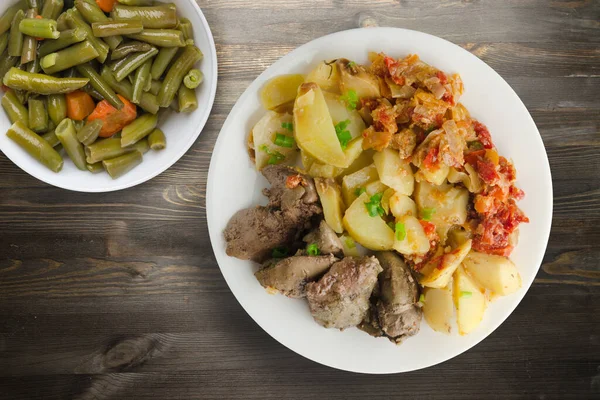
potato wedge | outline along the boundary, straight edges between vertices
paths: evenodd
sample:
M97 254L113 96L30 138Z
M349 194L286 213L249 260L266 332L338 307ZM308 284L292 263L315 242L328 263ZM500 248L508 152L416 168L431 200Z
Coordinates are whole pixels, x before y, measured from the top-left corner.
M305 82L315 82L322 90L339 94L340 93L339 89L340 79L338 67L335 62L328 63L324 61L318 64L306 77Z
M433 211L431 215L431 222L435 224L437 232L444 242L448 231L453 225L461 225L466 221L467 213L467 206L469 197L469 193L466 189L455 187L449 184L435 185L423 181L417 183L415 189L415 200L420 213L425 209Z
M279 114L269 110L257 123L252 130L253 147L255 152L255 164L258 171L268 164L271 155L266 152L263 147L264 145L271 152L278 152L286 158L282 162L286 164L293 164L297 153L297 147L288 148L279 146L274 143L276 133L281 133L281 127L282 123L288 123L292 122L292 116L289 114Z
M360 256L360 253L353 238L350 236L346 234L339 236L339 238L342 244L344 256L353 256L355 257Z
M308 171L308 174L313 177L330 178L334 178L338 176L343 170L342 168L335 167L331 165L325 164L318 161L314 161L311 165Z
M325 220L330 227L337 233L343 233L344 230L342 220L345 209L341 195L339 185L332 179L315 178L315 184L321 203Z
M370 97L381 97L379 83L376 77L365 71L363 67L355 64L352 68L348 59L338 59L337 63L340 74L340 89L342 94L350 90L354 90L359 98Z
M352 204L358 196L355 192L357 188L364 188L367 184L378 180L377 168L372 164L371 164L351 174L344 176L342 182L342 193L345 204Z
M344 226L348 232L358 243L367 248L373 250L391 250L394 244L394 232L380 216L371 217L368 212L365 203L369 201L370 196L364 193L358 197L346 211L343 220Z
M363 168L367 167L373 163L373 158L374 150L364 150L360 152L360 153L353 163L347 168L345 168L341 175L342 176L349 175L358 171ZM362 141L361 144L362 147ZM353 139L356 140L358 139Z
M508 258L496 255L491 255L474 251L471 251L467 256L463 262L466 271L478 284L492 292L496 295L507 295L513 293L519 289L522 284L520 275L514 263Z
M415 179L420 182L425 181L430 183L434 185L439 185L443 184L447 177L450 169L446 164L440 163L439 167L434 170L427 169L422 166L415 174Z
M381 182L392 188L397 192L402 194L409 195L413 194L414 184L414 178L410 164L406 161L401 159L398 152L389 148L387 148L374 154L373 159Z
M355 138L361 137L362 133L366 128L364 121L356 110L349 110L346 104L341 100L339 95L327 92L323 92L324 97L328 107L334 126L343 121L348 120L349 122L346 128L354 139Z
M423 293L424 301L422 309L425 319L431 328L436 331L441 333L450 334L451 330L451 323L454 312L454 305L452 295L451 285L441 288L424 288Z
M386 214L390 214L390 201L391 197L395 194L395 191L391 188L386 188L384 192L382 197L381 204L386 213Z
M390 198L389 201L390 210L392 214L396 217L401 217L405 215L410 215L416 217L418 216L416 203L409 196L395 192Z
M400 253L405 255L420 254L426 254L430 249L430 242L421 224L414 216L406 215L396 219L396 222L404 224L406 234L403 240L398 240L395 234L393 248Z
M389 188L380 181L378 179L377 181L371 182L365 185L364 187L368 195L371 196L378 193L383 193Z
M487 307L487 301L485 296L479 287L460 265L454 274L453 281L453 297L457 312L457 322L460 335L465 335L473 331L479 325L483 318L484 313Z
M336 134L334 126L321 90L315 83L306 83L299 86L298 93L294 106L294 127L296 142L298 146L308 154L324 164L329 164L336 167L346 167L346 158Z
M427 270L432 271L418 280L420 284L427 287L438 288L442 288L447 286L451 279L453 274L470 251L472 240L468 240L450 252L443 255L439 258L432 259L429 263L435 264L435 268L427 268L427 265L422 269Z
M261 88L260 97L261 103L266 110L271 110L292 101L296 98L298 92L298 88L304 81L304 76L299 74L293 74L291 75L281 75L271 79Z
M311 166L316 160L311 156L304 151L300 149L300 154L302 165L305 171L309 171L309 170Z

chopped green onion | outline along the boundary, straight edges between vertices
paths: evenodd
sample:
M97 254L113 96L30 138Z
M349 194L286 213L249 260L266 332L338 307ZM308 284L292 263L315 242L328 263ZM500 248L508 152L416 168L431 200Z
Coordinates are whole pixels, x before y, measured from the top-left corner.
M263 144L258 148L262 151L268 154L270 157L268 161L268 164L272 165L273 164L277 164L281 162L285 159L284 155L277 151L270 150L267 146Z
M370 197L369 202L365 202L365 205L368 212L371 217L374 217L381 216L385 215L385 211L382 207L381 205L382 193L378 193Z
M283 258L287 256L288 254L288 250L286 247L282 246L278 247L276 247L272 252L272 257L275 258Z
M420 294L419 301L421 303L425 303L425 296L424 294Z
M355 110L357 107L359 99L357 94L355 90L349 89L344 95L340 96L340 100L344 101L346 103L348 110Z
M472 292L468 291L461 291L460 293L460 297L463 297L468 298L472 296Z
M477 141L471 141L467 143L469 150L483 150L484 148L483 144L479 141L475 140Z
M399 241L401 241L405 239L406 237L406 231L404 223L400 222L399 222L395 224L395 231L396 239Z
M347 64L347 68L352 69L356 68L357 64L355 63L357 62L351 61Z
M346 237L345 242L346 246L350 249L354 248L356 247L355 242L351 237Z
M337 124L335 126L335 131L341 146L344 151L352 137L350 133L346 128L350 124L350 120L346 119L348 120L341 121Z
M283 122L281 125L282 128L286 129L290 132L293 132L293 123L289 122Z
M425 208L421 210L421 219L425 221L430 221L435 213L436 213L436 209L434 208Z
M355 189L354 193L358 198L362 193L366 193L366 189L364 187L360 187Z
M312 256L316 256L320 254L320 251L316 243L311 243L313 244L309 244L306 249L307 253Z
M293 137L277 133L276 132L276 136L274 142L277 145L282 147L291 148L294 146L295 141Z

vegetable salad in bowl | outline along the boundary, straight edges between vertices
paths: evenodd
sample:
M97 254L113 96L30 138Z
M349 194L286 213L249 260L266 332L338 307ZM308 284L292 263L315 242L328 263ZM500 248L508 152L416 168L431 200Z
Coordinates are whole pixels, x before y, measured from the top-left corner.
M272 186L264 191L269 204L237 211L224 230L228 255L263 264L254 276L268 291L307 300L313 319L324 327L344 329L355 326L374 336L386 337L397 343L417 333L423 317L436 332L451 333L454 318L462 336L478 328L489 301L516 291L522 285L518 269L508 258L518 241L518 225L530 221L516 204L525 194L516 185L516 171L511 161L499 154L484 123L473 118L459 100L465 89L459 74L448 74L422 61L414 54L398 59L382 53L370 53L368 66L345 59L325 60L306 75L280 75L267 82L259 95L266 112L251 130L247 140L249 156Z

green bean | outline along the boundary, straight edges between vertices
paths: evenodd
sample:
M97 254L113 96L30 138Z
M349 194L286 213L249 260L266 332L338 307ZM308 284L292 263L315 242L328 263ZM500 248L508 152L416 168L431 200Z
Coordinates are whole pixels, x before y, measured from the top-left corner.
M76 132L78 132L84 127L85 123L85 121L81 120L72 120L73 124L74 127Z
M27 2L25 0L21 0L14 5L7 8L3 15L0 16L0 34L3 34L8 31L11 27L12 22L15 16L19 10L23 11L28 8Z
M184 77L192 68L194 64L195 64L203 58L202 52L195 46L187 46L182 53L170 67L164 80L160 91L158 95L158 102L161 107L168 107L173 100L182 82Z
M101 76L108 85L117 93L129 100L132 101L133 90L132 86L129 82L125 81L118 82L108 68L109 67L104 67L101 72ZM149 93L144 93L139 104L138 104L141 108L150 113L155 114L158 112L159 108L156 96Z
M37 59L37 41L35 37L31 36L25 35L23 41L23 46L21 58L21 64L23 65L33 61ZM37 14L37 10L33 8L26 11L26 19L22 20L20 25L29 18L35 18ZM37 72L36 70L32 72Z
M202 82L204 77L202 72L197 69L193 69L188 72L188 73L184 78L183 82L186 87L190 89L194 89L198 87Z
M9 34L10 33L6 32L0 35L0 54L4 53L8 45L8 38Z
M121 45L112 51L111 56L111 60L116 60L121 59L128 55L132 53L139 52L145 52L150 50L154 47L147 43L136 41L130 41Z
M151 80L150 73L151 66L152 64L151 60L147 60L146 62L139 67L136 71L133 85L132 102L137 105L140 101L145 87L147 82Z
M129 21L118 21L96 22L92 23L92 28L93 32L96 37L106 37L118 35L124 35L138 33L144 30L141 21L137 20L131 20Z
M60 16L56 19L57 23L57 29L62 32L63 31L70 29L70 27L68 21L68 15L66 11L59 15Z
M113 136L113 137L97 141L90 145L85 147L86 161L91 164L122 155L135 150L140 151L142 154L149 150L149 146L147 140L141 140L132 146L126 147L121 147L121 139Z
M197 109L198 105L197 99L196 95L195 90L187 88L182 84L178 92L178 107L179 111L184 113L188 113L192 112Z
M41 8L42 2L42 0L27 0L28 5L30 9L37 9Z
M70 9L67 13L67 20L71 29L80 28L86 31L87 35L87 39L94 47L99 54L97 58L100 63L104 63L108 55L109 51L109 46L99 38L96 38L93 34L91 27L84 21L80 13L75 9Z
M162 75L165 71L177 53L179 49L178 47L165 47L160 49L158 54L155 59L152 65L151 74L153 79L158 80Z
M114 71L114 75L117 81L121 81L147 61L153 57L159 52L155 47L149 51L142 53L135 53L130 55L125 58L126 61L116 70Z
M148 143L151 149L156 151L157 150L161 150L165 148L166 146L166 139L165 135L161 129L155 128L148 136Z
M55 147L59 144L61 143L55 133L55 129L50 131L41 136L50 146Z
M35 99L31 98L28 102L29 118L29 128L37 133L41 133L46 131L48 127L48 114L43 100L39 99Z
M39 19L28 17L19 22L19 30L25 35L31 36L35 38L52 39L57 39L60 34L57 28L57 22L53 20L47 19Z
M15 95L20 103L23 105L24 105L27 103L30 96L30 93L26 91L20 90L14 90Z
M160 90L162 84L163 83L157 80L152 80L151 83L151 87L149 91L152 94L156 96Z
M105 100L104 96L100 93L93 87L89 84L85 85L81 90L85 92L91 96L94 100L100 101Z
M15 122L7 132L7 136L14 141L33 157L39 161L48 168L55 172L59 172L63 166L63 160L59 153L45 140L20 122Z
M64 0L45 0L42 10L40 14L43 18L56 20L62 12L64 5Z
M25 14L22 10L18 10L13 19L10 30L8 46L8 51L9 55L14 57L21 56L22 52L23 42L24 38L22 33L20 32L19 27L20 22L25 18Z
M123 128L121 132L121 146L126 147L131 145L142 139L152 132L156 126L158 122L158 116L151 114L144 114L128 125Z
M66 118L67 114L67 107L66 98L64 94L52 94L48 96L47 106L48 108L48 113L51 121L57 126L62 120Z
M169 108L177 113L181 112L180 111L178 98L175 98L171 103L169 106Z
M155 3L154 2L153 0L116 0L121 4L131 6L151 6Z
M46 74L53 74L92 60L98 56L98 53L92 44L87 40L62 50L58 52L49 54L41 59L41 66Z
M193 31L193 27L190 20L186 18L181 18L179 22L178 29L182 31L185 40L192 39L193 39L194 36Z
M75 0L75 6L84 20L86 20L89 24L106 22L110 21L94 0ZM111 36L104 39L111 49L113 50L118 47L123 40L122 36L117 35Z
M78 28L66 30L61 32L59 38L54 40L45 40L40 46L38 52L40 57L43 57L47 55L63 49L77 43L84 41L87 37L87 32L83 29Z
M93 174L98 174L96 173L104 172L104 168L102 162L98 162L93 164L86 163L86 166L87 170Z
M77 139L75 127L72 120L66 117L56 128L55 133L70 158L78 169L82 170L86 170L86 159L83 146Z
M84 78L58 78L42 74L34 74L19 70L18 68L12 67L5 75L3 79L4 85L16 90L23 90L45 95L60 93L67 93L79 89L88 83L90 79Z
M8 50L5 50L0 57L0 79L2 79L7 72L13 67L14 67L18 64L19 60L20 57L16 57L10 56L8 54Z
M138 151L134 151L115 158L110 159L102 161L104 168L111 177L111 178L115 179L123 175L131 170L137 166L141 163L143 159L142 154Z
M23 69L27 72L32 73L39 73L41 69L40 64L40 60L39 58L35 58L34 60L26 64L25 69Z
M116 4L111 13L111 17L115 20L136 20L141 19L144 28L156 29L175 28L177 25L177 12L175 4L163 4L155 6L141 7L121 5L122 4Z
M19 101L16 94L12 91L7 91L2 98L1 103L8 116L11 123L20 122L25 126L29 127L29 117L27 108Z
M90 80L90 85L105 99L113 106L119 110L123 108L123 103L118 97L114 90L105 82L92 66L88 63L79 65L76 68L79 73Z
M77 138L81 143L85 145L89 145L93 143L97 139L101 129L103 125L103 121L101 119L97 119L92 121L87 122L81 130L77 134Z
M160 47L185 47L185 40L181 31L168 29L145 29L141 32L136 34L126 35L130 38L148 43Z
M79 75L75 67L68 69L62 73L63 78L74 78L79 77Z

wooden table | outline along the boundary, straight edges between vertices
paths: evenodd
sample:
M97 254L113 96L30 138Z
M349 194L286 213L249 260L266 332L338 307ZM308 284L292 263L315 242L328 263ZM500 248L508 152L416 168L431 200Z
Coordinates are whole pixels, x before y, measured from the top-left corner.
M212 115L198 142L177 164L158 177L133 189L103 194L74 193L51 187L25 174L2 155L0 160L0 399L224 399L361 398L552 399L600 398L600 4L597 0L411 1L404 0L344 1L291 0L217 1L199 1L215 35L219 58L219 87ZM511 317L481 344L450 361L422 371L392 376L359 375L334 370L304 359L279 344L257 326L234 299L218 269L209 243L205 211L205 186L211 152L221 126L236 99L259 73L293 48L318 37L375 21L380 25L416 29L448 39L476 54L501 74L518 93L535 119L546 145L553 173L555 210L551 237L544 263L531 290Z

